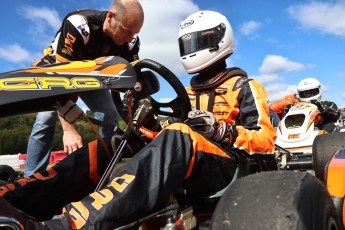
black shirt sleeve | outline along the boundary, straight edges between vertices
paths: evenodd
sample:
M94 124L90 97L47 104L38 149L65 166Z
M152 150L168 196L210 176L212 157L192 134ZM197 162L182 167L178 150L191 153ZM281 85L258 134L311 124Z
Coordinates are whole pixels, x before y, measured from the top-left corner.
M56 54L61 57L70 61L81 60L85 60L83 48L85 47L83 38L80 34L79 32L70 21L66 20L63 23L62 27L60 32L61 32L58 42L57 47ZM60 62L59 57L57 57L57 58Z
M138 55L140 48L140 40L138 36L135 36L130 44L129 42L128 45L128 52L124 52L123 56L122 57L128 61L131 62L137 60L139 60L139 53Z

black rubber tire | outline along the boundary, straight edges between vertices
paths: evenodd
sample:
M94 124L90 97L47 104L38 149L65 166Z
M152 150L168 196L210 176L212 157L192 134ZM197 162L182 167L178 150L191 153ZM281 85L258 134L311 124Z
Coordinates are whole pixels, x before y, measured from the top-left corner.
M0 165L0 180L5 182L10 183L14 182L16 177L16 173L15 171L11 166L7 165Z
M322 181L324 181L324 171L326 166L336 151L340 149L345 148L345 132L336 132L332 133L328 133L321 135L317 136L314 140L312 148L313 162L313 166L315 173L316 177Z
M269 229L291 229L334 230L341 229L340 221L337 217L336 211L333 203L323 184L317 178L310 174L305 172L285 171L271 171L261 173L253 174L239 179L225 191L218 204L213 215L211 225L211 229L240 229L249 230L258 229L262 230Z

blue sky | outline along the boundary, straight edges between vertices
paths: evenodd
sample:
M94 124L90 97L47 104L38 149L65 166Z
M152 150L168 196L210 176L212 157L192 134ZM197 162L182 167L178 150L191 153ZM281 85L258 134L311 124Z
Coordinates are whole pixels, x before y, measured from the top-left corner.
M295 92L298 82L307 77L315 77L322 83L323 99L336 102L339 107L345 107L345 91L344 87L345 73L345 1L323 1L291 0L287 1L265 0L258 1L248 0L237 1L233 0L140 0L145 12L145 23L140 33L141 43L140 59L148 58L159 62L167 67L177 75L185 86L189 85L190 76L186 74L179 60L179 54L177 40L179 23L189 15L199 10L214 10L226 15L232 26L235 38L235 52L227 61L230 66L240 67L246 71L250 77L258 80L265 86L271 102L279 99L290 93ZM112 1L86 0L63 0L59 1L45 0L3 0L0 18L1 22L0 51L0 72L30 67L31 61L41 57L43 48L49 45L64 16L71 11L82 8L107 10ZM163 87L159 96L162 100L171 96Z

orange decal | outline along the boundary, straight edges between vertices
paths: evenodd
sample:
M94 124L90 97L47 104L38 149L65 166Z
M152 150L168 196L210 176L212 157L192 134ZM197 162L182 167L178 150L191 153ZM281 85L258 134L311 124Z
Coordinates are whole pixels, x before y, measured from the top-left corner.
M34 177L40 180L47 180L52 178L56 176L57 174L57 173L53 168L49 168L49 169L45 171L48 172L48 176L44 176L40 173L37 173L33 174Z
M73 206L69 212L70 217L70 221L72 229L81 229L85 224L89 216L89 210L80 202L75 202L71 204Z
M67 35L65 39L65 47L69 53L72 53L73 51L73 45L76 40L76 38L72 35L69 33L67 33Z
M98 72L100 74L119 74L117 73L121 74L120 72L122 71L123 73L126 69L127 65L125 64L118 64L116 65L112 65L107 67L103 69Z
M9 184L6 184L8 185L2 186L0 188L0 196L2 196L6 193L10 191L14 190L15 187L13 183Z
M299 132L298 134L290 134L288 135L288 139L295 139L299 138L299 134L300 136Z
M96 71L100 66L96 65L96 63L97 62L89 60L91 61L78 61L64 62L57 64L30 68L17 71L20 72L41 73L55 72L60 73L64 72L69 73L73 72L80 73L90 73Z
M129 184L130 183L135 179L135 176L126 174L122 176L114 178L110 184L109 183L109 187L112 187L116 189L117 191L122 192Z
M0 187L0 196L2 196L9 191L11 191L18 187L17 184L19 184L19 186L24 186L28 183L30 183L37 180L42 180L42 181L53 178L54 177L58 174L57 173L53 168L51 168L47 170L48 174L48 176L44 176L40 173L36 173L32 175L34 176L29 177L25 177L16 181L17 182L9 184Z
M25 184L38 180L36 178L26 177L24 178L23 178L17 181L21 186L27 185Z
M90 194L90 196L94 198L95 201L92 204L92 205L95 209L99 210L106 204L110 201L111 201L113 197L113 193L109 190L107 189L106 189Z

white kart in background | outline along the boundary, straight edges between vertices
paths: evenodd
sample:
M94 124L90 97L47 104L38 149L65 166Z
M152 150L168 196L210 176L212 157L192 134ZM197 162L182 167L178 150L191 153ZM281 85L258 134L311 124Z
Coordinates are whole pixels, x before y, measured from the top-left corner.
M313 142L316 136L324 134L325 132L324 130L320 130L316 127L316 123L320 121L320 112L316 105L310 103L304 102L299 102L291 107L288 112L283 118L280 122L277 128L277 133L276 146L284 149L294 154L311 154Z
M339 132L345 132L345 119L344 115L340 114L340 117L335 124L335 125L339 127Z

